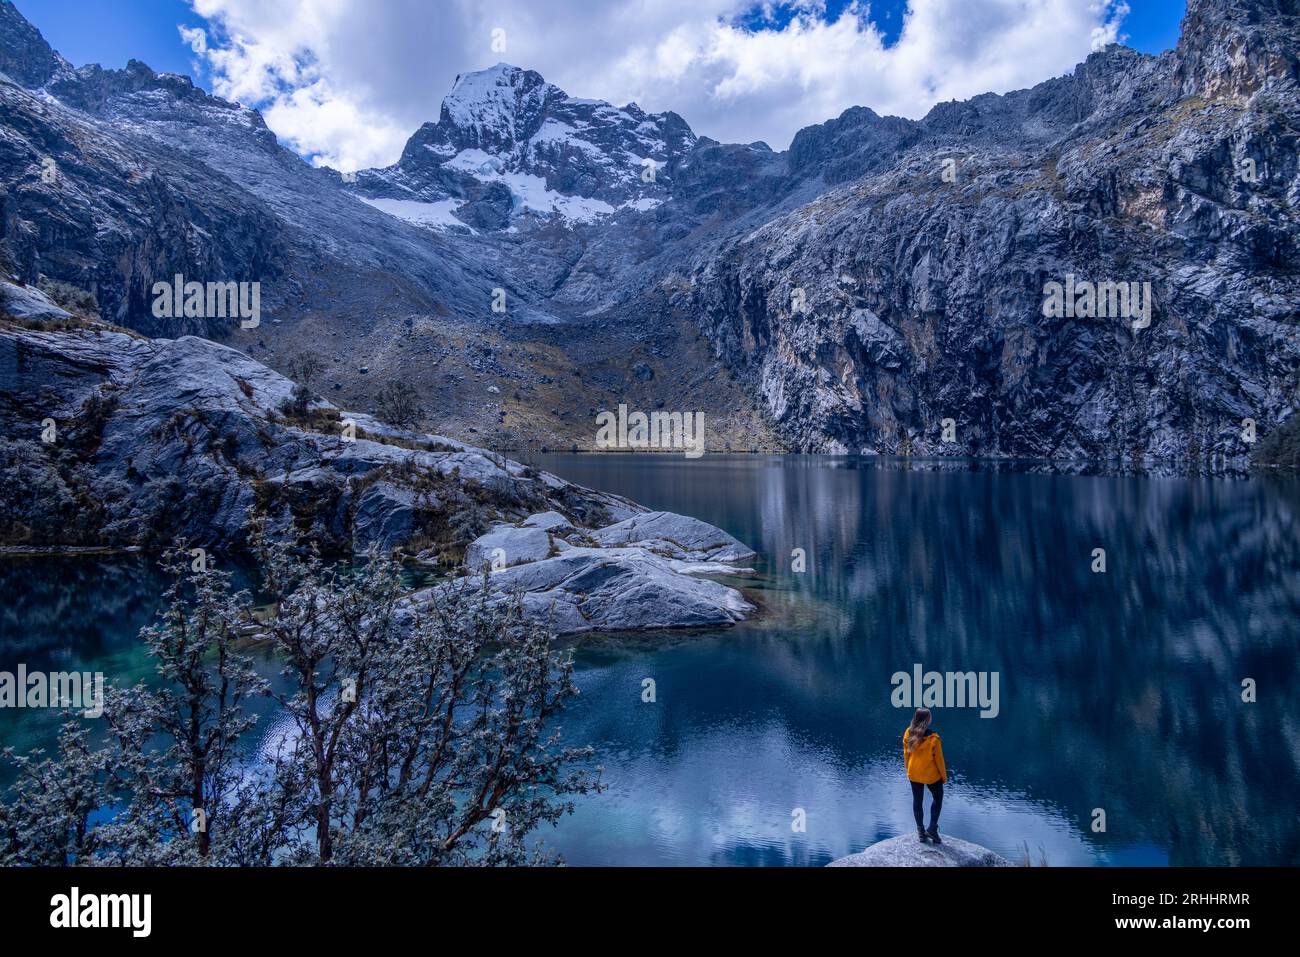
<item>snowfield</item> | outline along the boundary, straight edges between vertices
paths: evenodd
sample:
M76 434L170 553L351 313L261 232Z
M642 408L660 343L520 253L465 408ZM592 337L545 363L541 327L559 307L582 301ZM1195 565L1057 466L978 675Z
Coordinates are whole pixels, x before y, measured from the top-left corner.
M356 196L357 198L368 205L396 218L412 224L439 229L456 228L468 230L472 233L472 229L453 215L455 210L460 207L463 201L451 198L434 202L421 202L417 201Z

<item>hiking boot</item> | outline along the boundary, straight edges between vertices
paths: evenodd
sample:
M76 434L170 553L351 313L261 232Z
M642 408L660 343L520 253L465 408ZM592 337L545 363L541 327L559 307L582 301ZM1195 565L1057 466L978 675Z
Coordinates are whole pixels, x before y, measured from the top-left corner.
M942 843L941 839L936 827L931 827L927 833L923 836L923 840L927 837L936 845L941 845Z
M928 839L926 831L922 828L918 827L918 838L921 843L927 843Z

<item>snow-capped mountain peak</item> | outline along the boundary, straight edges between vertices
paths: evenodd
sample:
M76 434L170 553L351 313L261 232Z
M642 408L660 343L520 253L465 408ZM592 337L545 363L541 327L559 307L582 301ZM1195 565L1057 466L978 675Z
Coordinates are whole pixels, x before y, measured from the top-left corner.
M535 127L549 100L564 97L563 91L545 81L539 74L503 63L484 70L458 75L452 89L443 100L438 125L446 130L455 130L461 143L491 152L509 150Z
M673 172L697 141L689 126L675 113L648 114L635 104L617 107L604 101L572 97L534 71L501 63L484 70L459 75L442 103L439 121L423 125L408 142L399 163L386 169L366 171L356 176L355 192L372 205L421 225L443 227L464 224L474 229L497 230L534 218L587 222L625 210L645 211L669 196Z

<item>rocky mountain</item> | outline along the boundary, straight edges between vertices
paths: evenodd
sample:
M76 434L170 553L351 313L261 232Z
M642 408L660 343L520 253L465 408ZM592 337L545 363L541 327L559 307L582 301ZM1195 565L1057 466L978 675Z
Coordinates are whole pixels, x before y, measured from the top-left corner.
M1294 410L1300 355L1297 271L1297 51L1300 25L1296 3L1192 2L1184 36L1176 51L1157 58L1116 47L1094 54L1071 75L1020 93L943 105L915 125L854 111L809 135L821 143L871 142L870 161L844 159L826 177L843 183L750 233L714 244L681 271L678 298L796 446L810 450L988 454L1064 458L1226 460L1245 456L1253 438L1288 420ZM1052 282L1149 288L1152 307L1148 319L1096 309L1045 316L1045 294Z
M72 72L72 67L50 47L41 34L8 4L2 4L0 8L0 71L18 83L29 88L41 88L59 75Z
M0 268L65 297L89 290L104 320L152 335L206 334L286 371L307 351L322 369L311 385L351 408L372 408L379 387L394 378L414 385L440 432L499 448L593 446L597 413L617 407L705 411L709 447L1023 456L1231 466L1293 418L1300 358L1296 261L1298 23L1296 0L1191 0L1179 47L1159 57L1113 46L1033 89L939 105L917 122L858 108L798 134L787 151L699 138L679 116L572 97L532 71L506 65L463 75L392 167L346 175L311 167L278 144L257 113L134 62L124 70L72 69L8 3L0 7ZM152 284L177 274L203 281L260 281L264 321L250 330L222 319L153 316Z
M413 222L444 227L466 226L486 230L507 229L521 217L559 218L570 223L590 222L628 208L639 212L656 207L670 194L674 169L695 145L696 137L677 114L646 115L635 103L619 109L603 102L572 98L534 72L500 63L491 69L459 76L442 104L439 121L423 125L411 138L394 167L358 174L354 191L376 207Z

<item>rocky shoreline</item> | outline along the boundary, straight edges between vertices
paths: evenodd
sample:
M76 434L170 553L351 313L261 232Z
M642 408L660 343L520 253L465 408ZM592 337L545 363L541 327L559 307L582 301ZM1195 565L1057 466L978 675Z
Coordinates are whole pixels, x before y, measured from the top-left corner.
M577 528L556 511L530 516L517 526L499 525L473 542L466 553L470 570L487 569L489 585L502 597L518 595L527 611L550 622L555 633L565 635L591 631L618 631L726 627L745 619L757 609L737 590L707 577L753 573L743 563L755 557L754 552L725 532L698 519L663 511L642 513L600 529ZM411 597L415 603L434 596L440 585Z
M688 516L649 511L625 498L585 488L491 452L436 435L391 427L366 414L341 409L234 349L201 338L151 339L44 308L39 291L25 290L26 315L0 321L0 469L4 479L0 540L10 554L83 553L166 547L175 544L238 552L258 525L271 537L300 539L337 555L394 554L413 559L445 576L476 574L486 568L495 591L520 595L530 611L551 617L558 633L729 626L755 610L737 590L708 577L743 574L754 552L721 530Z

